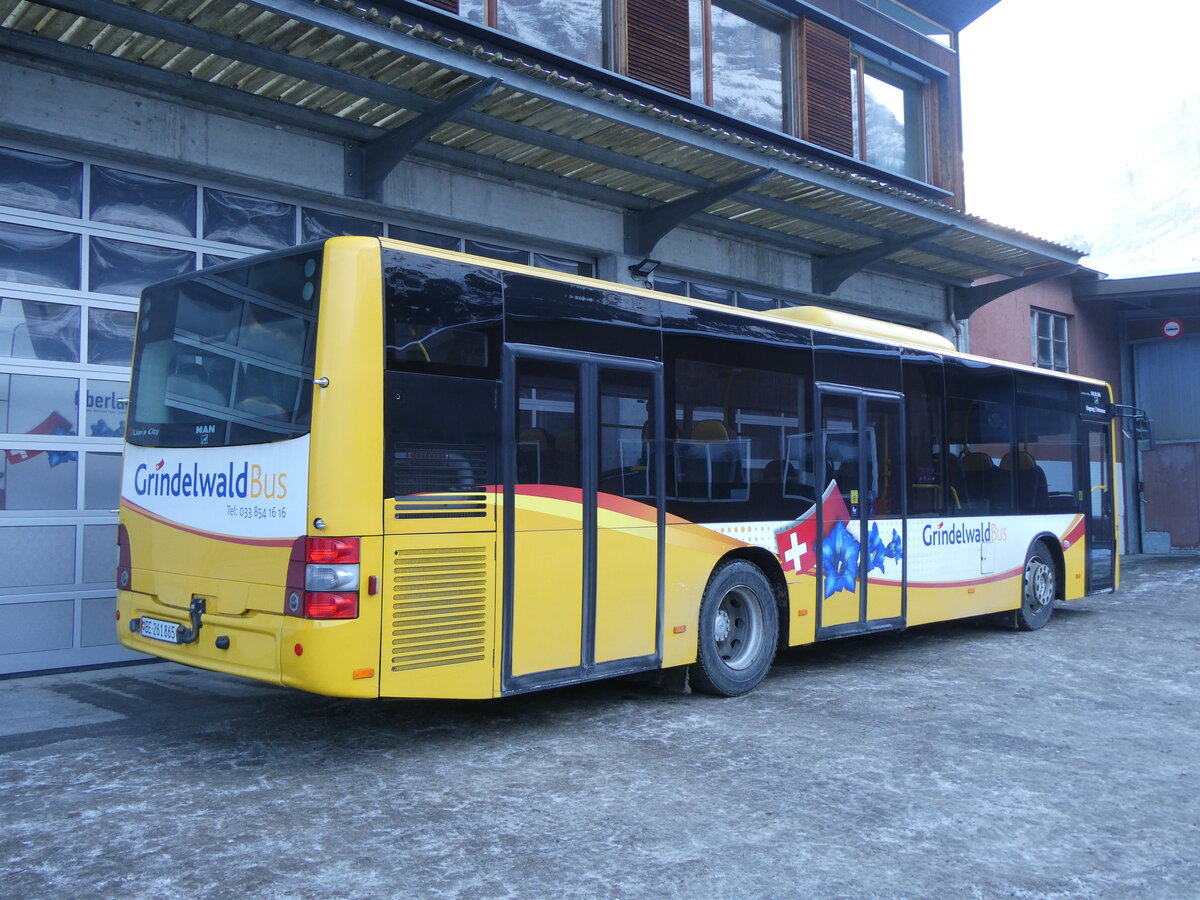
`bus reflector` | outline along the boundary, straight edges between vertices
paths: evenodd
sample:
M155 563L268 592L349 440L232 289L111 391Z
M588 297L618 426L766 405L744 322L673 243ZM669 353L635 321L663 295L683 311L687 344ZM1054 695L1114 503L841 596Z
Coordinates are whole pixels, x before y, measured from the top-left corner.
M359 538L315 537L308 537L306 548L306 562L312 564L359 563Z
M305 596L305 617L315 619L347 619L358 618L358 593L350 594L315 592L307 592Z
M374 677L375 673L375 668L365 668L353 670L352 677L356 680L369 679Z

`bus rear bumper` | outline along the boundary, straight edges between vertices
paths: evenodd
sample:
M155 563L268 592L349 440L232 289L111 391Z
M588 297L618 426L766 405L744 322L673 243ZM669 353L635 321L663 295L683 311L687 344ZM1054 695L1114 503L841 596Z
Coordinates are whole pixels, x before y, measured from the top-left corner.
M281 615L251 612L233 616L205 614L198 616L200 627L192 633L193 617L187 611L159 603L153 596L131 591L118 591L118 634L121 644L129 649L189 665L277 684L281 683L279 641ZM178 626L182 631L171 632L171 626Z
M195 616L180 608L163 604L150 594L118 590L118 637L124 647L179 663L330 696L368 698L379 697L377 618L340 621L315 621L255 610L229 615L202 613Z

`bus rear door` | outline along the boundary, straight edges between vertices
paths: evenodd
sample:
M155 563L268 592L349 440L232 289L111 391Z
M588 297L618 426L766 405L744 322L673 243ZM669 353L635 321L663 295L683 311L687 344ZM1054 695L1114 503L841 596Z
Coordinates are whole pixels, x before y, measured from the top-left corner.
M509 344L505 353L504 610L501 692L511 693L657 667L661 660L661 641L664 511L661 467L653 464L653 450L662 440L662 375L659 363Z

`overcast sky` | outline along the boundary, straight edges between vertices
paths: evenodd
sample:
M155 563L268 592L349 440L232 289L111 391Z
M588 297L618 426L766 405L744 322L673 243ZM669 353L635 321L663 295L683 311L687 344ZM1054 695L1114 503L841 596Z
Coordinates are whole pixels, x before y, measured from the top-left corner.
M1200 140L1200 67L1194 46L1200 31L1200 2L1191 0L1003 0L961 33L967 211L1034 235L1074 245L1093 244L1093 256L1083 262L1116 275L1168 270L1200 270L1200 210L1181 209L1180 191L1193 203L1200 202ZM1163 223L1158 239L1136 250L1128 241L1144 240L1148 221Z

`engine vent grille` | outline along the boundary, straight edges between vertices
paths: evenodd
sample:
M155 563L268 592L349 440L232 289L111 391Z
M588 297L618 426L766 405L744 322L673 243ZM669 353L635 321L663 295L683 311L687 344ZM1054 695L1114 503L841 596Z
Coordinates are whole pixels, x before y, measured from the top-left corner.
M410 497L397 497L395 507L395 519L405 519L472 518L488 516L488 512L485 494L423 494Z
M416 494L451 494L479 492L491 481L491 455L487 447L476 445L442 445L396 442L392 445L389 477L393 496L398 497Z
M391 670L396 672L479 661L485 659L489 573L487 548L468 547L396 551L394 558Z

